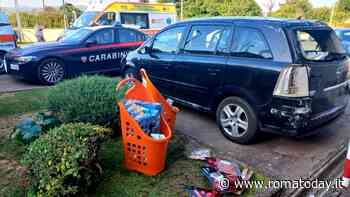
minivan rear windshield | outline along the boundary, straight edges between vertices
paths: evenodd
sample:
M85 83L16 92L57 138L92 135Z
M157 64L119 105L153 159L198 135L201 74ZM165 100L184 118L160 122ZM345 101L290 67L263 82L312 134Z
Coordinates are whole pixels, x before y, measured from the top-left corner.
M299 29L295 31L300 50L304 58L305 59L311 61L331 61L344 59L346 57L346 53L341 44L341 43L332 29Z

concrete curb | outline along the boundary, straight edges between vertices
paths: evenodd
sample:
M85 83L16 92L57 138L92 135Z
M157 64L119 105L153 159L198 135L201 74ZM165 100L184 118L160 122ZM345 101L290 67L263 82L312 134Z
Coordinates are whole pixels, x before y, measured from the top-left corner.
M332 170L334 166L336 166L339 162L339 161L344 159L346 155L347 151L347 143L343 143L341 147L337 152L330 156L329 157L326 161L323 162L319 165L320 167L311 172L309 178L307 179L314 180L320 178L327 172ZM297 197L307 193L308 191L307 189L303 188L297 188L299 189L290 190L286 190L283 194L283 195L293 197Z
M40 89L49 87L51 86L43 86L41 87L36 87L25 89L16 89L10 90L0 91L0 96L1 94L14 93L28 91L34 90L36 89Z

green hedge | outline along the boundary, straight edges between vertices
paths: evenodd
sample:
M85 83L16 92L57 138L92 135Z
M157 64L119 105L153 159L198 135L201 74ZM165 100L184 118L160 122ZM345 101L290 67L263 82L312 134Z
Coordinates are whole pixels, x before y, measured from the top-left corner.
M116 107L116 96L115 89L118 83L118 80L107 77L99 76L83 76L78 78L62 82L51 89L48 94L48 105L49 109L58 115L63 122L82 122L110 126L118 117L115 109Z
M99 146L103 139L110 135L111 131L102 127L88 124L78 123L73 124L69 124L50 130L47 134L43 135L31 144L24 155L22 162L28 169L28 178L32 188L31 193L35 193L38 196L71 196L83 192L96 181L101 172L98 162L97 157Z

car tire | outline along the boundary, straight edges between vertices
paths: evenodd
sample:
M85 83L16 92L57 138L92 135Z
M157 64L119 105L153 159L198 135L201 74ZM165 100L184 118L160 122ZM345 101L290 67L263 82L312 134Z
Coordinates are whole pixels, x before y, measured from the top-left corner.
M65 71L65 66L63 62L59 60L54 58L49 58L51 59L47 59L41 62L39 67L38 70L38 77L41 83L47 85L53 85L63 80L66 74Z
M141 78L140 77L137 69L133 67L128 67L128 69L127 67L123 73L123 78L132 77L133 77L137 79Z
M1 74L5 73L4 60L5 53L4 52L0 52L0 74Z
M256 139L258 131L258 121L257 116L255 112L251 106L244 100L238 97L228 97L221 102L218 107L216 113L216 121L221 131L225 137L234 142L242 144L248 144L252 143Z

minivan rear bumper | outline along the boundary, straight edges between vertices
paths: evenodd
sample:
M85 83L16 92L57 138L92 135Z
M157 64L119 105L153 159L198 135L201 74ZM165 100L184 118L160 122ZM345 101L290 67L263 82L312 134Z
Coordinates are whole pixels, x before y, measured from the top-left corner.
M332 120L342 114L345 110L348 104L350 96L350 80L341 84L334 88L345 88L345 94L338 96L342 97L343 102L329 109L316 114L312 113L313 101L317 102L312 97L304 98L282 98L274 97L272 100L270 110L268 117L269 123L262 125L262 130L273 132L284 133L288 135L296 136L300 136L312 134L316 132L314 129Z

